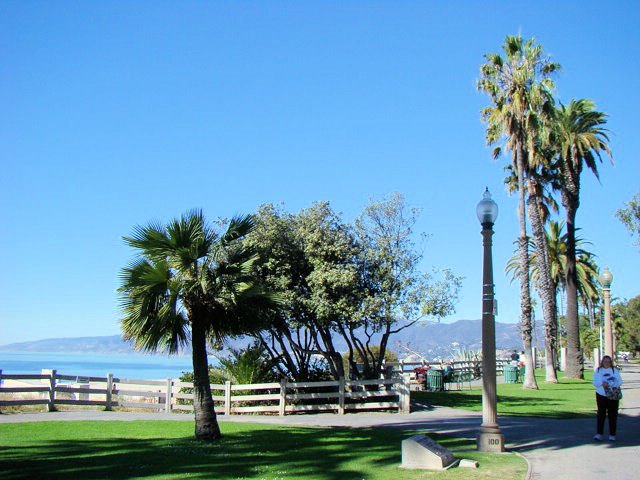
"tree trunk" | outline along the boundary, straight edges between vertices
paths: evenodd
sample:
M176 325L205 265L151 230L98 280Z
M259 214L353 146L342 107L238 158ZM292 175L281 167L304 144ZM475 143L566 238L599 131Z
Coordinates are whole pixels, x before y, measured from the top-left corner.
M553 329L553 337L556 342L556 350L554 351L553 360L554 369L557 371L560 367L559 363L558 341L558 284L553 280L554 303L556 307L554 318L554 322L552 327Z
M586 301L587 305L587 312L588 314L590 330L595 328L595 318L594 307L594 303L592 298L588 298Z
M577 211L577 203L568 198L565 203L566 213L567 235L566 304L567 355L567 360L566 377L574 379L584 379L582 355L580 343L578 309L578 290L577 285L575 231L575 219Z
M531 303L529 281L528 269L521 269L520 278L520 291L521 311L520 328L523 341L523 347L526 359L533 359L532 340L531 311ZM535 366L532 361L527 361L525 367L525 378L523 382L523 388L532 389L538 389L537 383L535 377ZM519 251L521 264L528 261L528 237L519 237Z
M529 275L529 259L528 240L526 228L526 221L524 173L524 161L522 143L517 147L517 168L519 199L519 213L520 235L518 240L519 246L520 268L520 290L521 312L520 326L523 342L523 347L527 359L533 359L532 350L532 332L531 301ZM523 382L523 388L532 389L538 389L535 377L535 364L531 361L527 361L525 369L525 378Z
M319 327L318 332L324 345L324 349L317 345L317 347L322 353L329 365L332 375L336 381L341 378L345 378L344 364L343 362L342 355L338 352L336 350L333 343L331 330L327 327Z
M539 281L539 293L541 298L545 329L545 353L546 381L552 383L558 383L554 360L556 349L556 339L554 333L554 327L556 315L555 294L551 277L550 268L548 258L548 246L540 212L539 200L534 193L530 191L527 201L528 213L536 246L537 254ZM531 180L532 190L536 190L533 180Z
M380 378L380 375L384 372L382 371L385 359L386 351L388 346L388 342L391 335L390 329L390 325L388 323L386 331L381 338L379 345L378 357L376 367L376 378Z
M192 320L192 357L194 372L194 395L193 402L195 418L195 437L199 440L214 441L220 439L222 435L216 417L209 379L206 335L204 330L197 320Z

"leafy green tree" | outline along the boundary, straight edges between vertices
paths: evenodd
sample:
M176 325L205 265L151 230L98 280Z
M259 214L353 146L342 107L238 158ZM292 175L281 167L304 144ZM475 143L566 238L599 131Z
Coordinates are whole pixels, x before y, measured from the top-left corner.
M440 279L419 272L417 268L420 256L415 253L411 238L415 218L409 216L401 196L394 196L386 201L373 203L354 226L346 223L333 211L327 202L317 203L297 214L285 213L272 206L263 206L257 214L257 227L248 240L262 253L261 260L255 266L256 274L285 300L265 329L255 336L275 360L282 374L304 381L317 370L309 368L320 355L326 362L334 378L345 377L345 365L339 349L346 344L349 370L352 378L376 378L380 374L390 335L415 323L426 315L438 316L451 311L458 291L460 280L448 271ZM358 359L362 360L364 367L357 368Z
M640 295L625 302L618 303L612 306L612 316L615 320L616 326L616 330L618 337L618 350L631 352L637 356L640 352Z
M587 323L580 331L581 342L585 350L585 354L588 358L592 358L592 353L594 349L598 347L599 343L599 333L597 329L591 328Z
M266 328L254 335L276 362L281 374L299 381L312 380L321 369L317 361L319 355L323 357L334 378L344 377L344 368L341 355L335 345L334 330L337 323L355 321L356 313L360 307L362 292L359 267L357 260L359 253L352 231L331 208L328 202L319 202L297 214L287 213L272 205L264 205L258 210L256 228L248 238L248 242L261 253L259 262L255 264L255 273L267 285L282 296L282 304L273 314Z
M254 323L261 318L260 309L266 304L267 296L256 286L250 270L257 258L255 252L240 241L253 229L254 222L251 216L233 218L224 233L218 234L207 224L201 211L191 211L165 225L155 223L136 227L130 237L124 237L125 243L136 250L137 258L122 270L120 292L123 315L121 325L125 338L133 340L137 348L148 351L165 350L169 353L176 353L191 340L193 365L195 429L195 438L203 440L216 440L221 437L210 389L207 344L222 341L226 335L238 335L258 326Z
M339 330L346 342L353 371L356 357L362 359L364 378L377 378L382 368L390 337L428 317L440 318L453 312L461 280L448 270L430 273L419 272L418 266L423 259L413 243L413 230L419 211L408 207L402 195L395 193L380 201L371 201L355 224L357 241L362 246L363 262L361 270L364 274L365 295L359 322L339 324Z
M545 56L541 46L536 44L534 37L526 41L519 35L506 37L503 45L504 59L500 54L494 53L485 55L486 62L481 66L481 78L478 83L478 88L489 96L492 105L482 110L482 117L487 126L486 137L489 144L494 145L503 141L506 149L511 151L513 171L516 177L519 197L519 215L520 235L518 241L521 266L520 275L521 325L525 354L531 359L532 315L529 273L529 257L526 215L527 174L531 172L537 158L535 150L541 136L542 115L552 100L550 93L554 87L550 75L559 69L559 65L548 60ZM523 384L524 388L537 389L533 368L527 368ZM529 209L531 217L538 219L539 213L535 204ZM498 146L493 152L496 157L501 154L502 147ZM545 307L545 320L548 321L549 308L547 303ZM537 222L536 231L540 237L541 222ZM540 242L540 252L544 251L544 243ZM549 285L545 285L545 291L549 293Z
M630 233L638 237L637 244L640 247L640 193L637 193L627 204L625 209L619 209L616 213L616 217L626 226Z
M597 161L602 161L602 153L612 156L608 144L609 139L604 126L607 120L607 115L596 110L593 101L585 99L571 100L568 106L562 105L556 110L555 131L556 141L559 148L559 162L558 169L561 176L560 191L566 214L567 246L566 285L567 347L567 378L583 379L582 355L580 347L578 309L578 282L576 264L576 216L580 203L581 174L585 166L598 177Z

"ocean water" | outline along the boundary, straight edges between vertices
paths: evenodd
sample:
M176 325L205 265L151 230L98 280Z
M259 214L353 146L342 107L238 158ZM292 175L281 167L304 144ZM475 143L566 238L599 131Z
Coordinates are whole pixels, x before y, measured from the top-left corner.
M135 354L88 354L84 353L72 354L32 352L22 352L18 353L0 352L0 370L5 374L40 373L42 369L56 369L59 374L77 376L93 376L104 377L111 372L115 377L123 379L137 379L156 380L169 378L178 379L184 371L193 372L191 356L171 356ZM210 363L216 359L210 358Z

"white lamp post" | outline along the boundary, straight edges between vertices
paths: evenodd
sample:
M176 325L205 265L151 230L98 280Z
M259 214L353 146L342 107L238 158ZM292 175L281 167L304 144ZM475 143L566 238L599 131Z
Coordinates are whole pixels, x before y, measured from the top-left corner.
M482 308L482 395L483 413L482 424L477 439L478 451L499 452L504 451L504 436L501 432L497 420L496 381L496 350L495 343L494 290L492 260L492 244L493 226L498 215L498 206L492 199L487 187L482 200L478 203L476 211L478 218L482 226L483 248L483 285Z
M613 278L613 276L606 266L604 270L600 275L599 278L603 290L605 313L604 351L605 355L609 355L613 359L614 350L613 347L613 338L610 303L610 288Z

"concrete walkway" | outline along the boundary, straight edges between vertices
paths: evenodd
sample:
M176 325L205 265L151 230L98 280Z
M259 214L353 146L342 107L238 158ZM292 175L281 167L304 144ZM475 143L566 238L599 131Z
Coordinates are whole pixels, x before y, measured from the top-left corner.
M595 418L566 420L505 416L499 417L499 422L505 436L508 450L521 453L530 464L529 480L600 480L604 479L629 480L640 478L640 366L625 366L622 373L624 398L621 403L621 413L618 423L618 441L597 443L592 441L595 430ZM219 417L219 421L252 422L306 426L341 427L390 427L434 431L467 438L475 438L481 421L481 414L442 407L432 407L406 415L394 414L349 414L342 416L333 414L299 415L282 417L244 416ZM71 411L65 412L0 415L0 423L12 423L36 421L104 420L152 420L192 421L192 415L90 411Z

